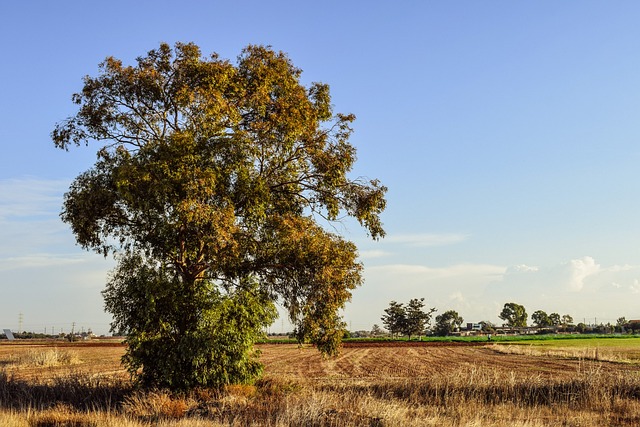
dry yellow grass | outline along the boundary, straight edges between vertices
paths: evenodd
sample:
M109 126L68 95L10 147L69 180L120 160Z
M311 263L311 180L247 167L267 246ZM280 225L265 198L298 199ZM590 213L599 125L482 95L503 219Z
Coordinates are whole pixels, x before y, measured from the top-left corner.
M415 346L405 345L385 346L365 345L346 347L337 359L324 359L312 348L289 345L261 345L267 376L254 386L231 386L223 390L197 390L185 396L159 391L142 393L131 389L118 362L124 347L78 346L62 348L76 355L76 364L51 366L7 363L21 353L35 350L24 344L19 346L0 345L0 364L5 366L0 377L0 426L149 426L175 427L192 426L464 426L490 427L517 426L640 426L640 371L637 365L616 363L547 352L496 352L497 346ZM103 372L97 371L90 362L98 359Z
M514 354L541 357L544 358L569 359L601 361L630 364L640 364L640 360L637 357L638 347L630 347L602 348L597 346L591 347L565 347L559 346L555 347L522 345L501 345L493 347L494 351L505 354Z
M10 359L7 363L17 368L28 367L49 367L68 366L80 363L80 359L78 357L76 352L55 348L51 349L30 350L26 352L19 353L14 357Z

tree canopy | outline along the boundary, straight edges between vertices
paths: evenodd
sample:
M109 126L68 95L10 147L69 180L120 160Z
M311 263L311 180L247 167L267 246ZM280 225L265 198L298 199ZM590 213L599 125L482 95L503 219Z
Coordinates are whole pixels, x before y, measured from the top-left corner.
M374 240L384 236L380 215L385 207L385 188L378 180L348 177L356 159L356 149L349 143L354 115L333 113L328 85L316 82L306 87L300 83L301 71L282 53L263 46L246 46L235 64L214 54L205 58L196 44L177 43L173 48L165 43L128 65L111 56L100 64L98 77L85 76L83 89L72 97L79 111L56 126L51 135L56 146L66 150L75 145L98 144L96 164L75 179L65 197L61 218L70 225L78 243L85 249L116 255L119 262L105 290L106 309L114 315L113 328L127 332L129 348L125 361L131 373L146 385L178 388L251 380L259 371L249 358L252 339L276 316L272 305L278 301L288 312L300 340L313 340L324 353L337 353L343 325L338 313L363 279L355 245L322 226L347 216L356 218ZM186 362L182 372L165 372L169 363L172 367Z
M435 334L439 336L446 336L452 333L461 326L464 320L455 310L449 310L440 315L436 316Z
M513 303L505 303L503 309L499 315L500 319L504 320L509 327L526 327L527 318L528 316L526 312L525 307L519 304L511 302Z
M561 320L561 324L566 327L566 326L574 324L573 323L573 317L568 314L566 314L562 316Z
M561 323L561 316L558 314L560 313L552 312L554 313L549 314L549 318L550 324L551 326L558 327Z
M404 332L410 339L412 335L422 335L425 331L430 322L432 315L437 309L432 308L427 311L423 310L425 306L423 297L419 299L415 298L410 300L405 309L406 315L406 320Z
M384 310L384 314L381 318L383 324L388 331L394 336L403 333L405 329L406 319L406 315L405 308L403 303L399 303L395 301L391 301L389 304L389 307Z
M550 318L545 311L541 310L536 310L531 316L531 318L534 324L538 327L548 327L552 325L551 319Z
M389 332L393 335L403 334L411 338L411 336L423 334L431 319L432 315L437 309L432 308L428 311L424 311L424 298L414 298L409 301L406 306L402 303L391 301L388 308L384 310L385 314L380 318Z

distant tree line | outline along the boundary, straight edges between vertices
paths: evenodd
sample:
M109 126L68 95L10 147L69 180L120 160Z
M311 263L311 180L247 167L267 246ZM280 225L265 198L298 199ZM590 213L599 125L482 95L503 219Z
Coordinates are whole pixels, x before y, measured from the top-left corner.
M424 298L413 298L407 304L391 301L388 308L384 310L384 314L381 318L383 325L393 337L404 336L408 336L410 340L412 336L419 336L427 334L431 329L430 325L433 315L437 311L435 308L425 309ZM442 336L449 335L460 328L464 320L455 310L449 310L435 317L435 324L432 331L437 335ZM371 335L379 335L381 331L378 325L374 325Z
M392 337L404 336L413 337L430 334L438 336L448 336L460 330L464 320L455 310L448 310L439 315L435 316L435 323L431 327L431 321L437 308L425 309L424 298L413 298L407 304L391 301L381 317L383 325ZM625 317L618 318L615 325L608 324L590 325L583 323L574 324L572 315L553 312L549 314L543 310L535 310L531 316L531 326L538 329L537 333L562 332L595 333L610 333L614 332L623 333L640 333L640 322L628 322ZM503 308L498 317L505 322L501 326L514 329L527 328L529 317L524 306L513 302L504 303ZM487 320L478 322L479 329L475 329L485 333L495 333L498 326ZM368 336L380 336L385 332L375 324Z

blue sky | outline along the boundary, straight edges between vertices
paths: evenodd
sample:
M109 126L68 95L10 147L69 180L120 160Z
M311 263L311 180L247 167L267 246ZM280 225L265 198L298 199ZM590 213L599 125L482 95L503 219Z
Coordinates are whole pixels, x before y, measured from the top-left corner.
M455 308L467 321L494 320L505 302L521 302L530 313L539 309L571 314L576 320L614 322L619 317L640 318L637 300L640 295L640 119L640 4L631 1L441 2L328 1L317 4L289 1L269 2L117 1L0 2L0 38L3 42L0 93L0 326L17 329L20 312L26 329L70 329L71 323L107 333L110 317L102 311L101 291L113 262L78 248L68 227L58 219L62 197L71 180L92 165L97 147L56 150L48 137L55 124L75 112L69 96L81 88L83 75L96 75L98 63L111 54L129 63L161 42L194 41L203 51L234 60L246 44L267 44L287 53L302 71L304 82L321 81L330 84L335 111L357 115L353 139L360 158L353 175L379 178L389 188L388 208L383 217L388 236L381 242L370 242L363 231L349 222L337 229L359 246L367 283L356 291L344 314L352 329L371 329L390 301L422 297L441 312Z

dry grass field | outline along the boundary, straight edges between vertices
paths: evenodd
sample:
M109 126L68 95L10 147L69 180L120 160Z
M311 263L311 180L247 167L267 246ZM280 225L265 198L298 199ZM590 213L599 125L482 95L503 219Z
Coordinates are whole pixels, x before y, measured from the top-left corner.
M346 344L339 358L324 360L314 348L282 344L259 345L266 368L266 377L254 386L233 386L221 391L199 390L187 395L171 395L162 391L143 393L132 389L118 361L125 348L117 343L0 343L0 426L167 426L528 426L636 426L640 424L640 344L639 340L600 347L572 342L570 347L522 345L471 345L446 343Z

